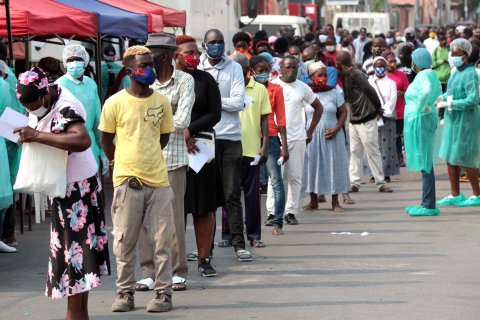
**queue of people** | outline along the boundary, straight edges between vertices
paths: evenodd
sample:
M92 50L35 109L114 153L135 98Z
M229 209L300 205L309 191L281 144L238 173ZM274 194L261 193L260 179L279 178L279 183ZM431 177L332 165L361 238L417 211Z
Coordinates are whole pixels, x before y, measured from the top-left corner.
M267 218L264 222L276 237L284 233L284 224L293 226L301 223L300 212L315 210L331 196L331 210L338 213L356 202L349 195L359 192L366 176L381 193L393 193L389 185L403 166L422 173L423 193L420 205L404 208L410 216L434 216L440 214L439 205L480 206L479 167L479 78L476 64L479 58L479 38L468 39L469 28L444 31L436 27L421 33L413 28L373 36L364 28L351 32L328 26L301 39L284 30L272 36L261 30L254 36L244 32L237 33L232 40L235 51L227 57L223 32L209 29L202 40L202 53L195 39L186 35L176 37L166 33L150 34L145 44L131 46L123 52L123 67L111 65L116 54L114 47L105 48L104 97L98 96L96 83L87 75L91 56L82 45L67 45L63 50L64 75L59 64L49 59L16 77L4 61L0 61L0 114L7 107L29 115L31 125L15 129L23 144L36 143L64 150L68 156L66 197L51 198L52 218L46 296L52 299L68 298L67 319L88 319L88 292L101 284L100 277L112 273L107 243L112 240L117 272L115 299L110 309L114 312L128 312L135 308L135 292L154 290L154 296L146 307L148 312L165 312L173 308L173 291L187 290L188 260L197 261L199 275L214 278L217 272L212 262L215 247L216 211L221 208L221 232L218 247L231 247L238 262L251 262L254 257L247 247L260 248L267 246L262 239L262 189L266 191ZM0 164L7 169L0 172L0 252L15 252L13 188L23 148L0 137ZM436 201L434 166L438 155L447 162L451 193ZM104 187L101 176L111 173L114 191L111 207L113 230L111 240L106 232ZM212 149L215 155L197 173L189 168L189 156L200 152L199 142ZM197 250L187 253L185 237L186 217L192 213ZM470 198L460 192L461 170L473 189ZM135 279L134 270L138 263L143 271L142 279ZM302 191L309 193L309 203L300 205ZM5 61L6 49L0 44L0 59Z

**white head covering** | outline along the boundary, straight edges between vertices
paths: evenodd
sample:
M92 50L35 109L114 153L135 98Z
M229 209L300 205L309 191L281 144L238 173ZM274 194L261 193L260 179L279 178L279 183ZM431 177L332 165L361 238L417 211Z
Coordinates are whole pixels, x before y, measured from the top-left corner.
M308 65L308 74L309 76L313 75L316 71L322 68L325 68L326 70L326 66L323 62L319 61L318 62L314 62Z
M78 57L83 59L85 64L85 68L88 65L90 58L88 53L84 47L80 45L72 44L68 45L64 48L62 56L63 60L63 64L66 69L67 65L67 60L72 57Z
M7 64L2 60L0 60L0 76L2 79L5 75L9 73L9 68Z
M467 40L462 38L458 38L454 40L453 40L450 45L451 48L456 47L460 49L468 54L469 57L472 51L472 47L471 43Z
M385 61L383 62L387 63L387 61L384 57L380 56L378 56L373 59L373 64L376 64L374 63L380 60Z

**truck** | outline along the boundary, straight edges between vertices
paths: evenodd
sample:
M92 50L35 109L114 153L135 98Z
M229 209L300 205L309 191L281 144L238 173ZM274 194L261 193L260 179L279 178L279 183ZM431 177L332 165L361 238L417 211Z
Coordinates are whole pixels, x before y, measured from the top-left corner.
M341 26L341 28L349 30L349 31L358 30L363 27L373 34L378 33L384 33L390 29L390 15L387 13L363 12L340 12L334 14L333 20L332 22L333 26L337 27Z

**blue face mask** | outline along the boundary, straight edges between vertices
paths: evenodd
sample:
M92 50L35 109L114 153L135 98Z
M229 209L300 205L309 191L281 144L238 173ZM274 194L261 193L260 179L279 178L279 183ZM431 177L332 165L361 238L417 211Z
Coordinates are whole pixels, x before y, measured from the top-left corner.
M67 73L75 79L77 79L81 77L84 73L85 69L85 63L82 61L74 61L70 62L67 62Z
M462 57L458 56L454 56L449 58L449 63L457 68L461 67L463 65L463 61Z
M155 81L156 79L156 75L154 71L151 67L146 67L148 68L134 70L133 68L129 68L126 70L129 70L134 73L133 78L138 82L141 84L148 86L152 85Z
M269 74L266 72L262 72L264 73L254 74L254 80L258 82L264 84L268 81L269 77Z
M403 41L403 37L402 36L398 36L395 38L398 43L402 42Z
M386 67L374 67L375 75L376 73L377 77L382 78L385 76L387 69Z
M214 59L220 59L224 55L225 49L225 45L223 44L205 44L206 49L206 53L209 58Z

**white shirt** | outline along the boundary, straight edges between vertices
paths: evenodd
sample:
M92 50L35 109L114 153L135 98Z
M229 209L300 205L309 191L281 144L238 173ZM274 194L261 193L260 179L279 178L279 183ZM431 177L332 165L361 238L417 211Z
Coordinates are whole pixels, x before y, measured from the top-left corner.
M382 78L379 78L375 75L371 75L368 80L370 84L376 91L382 106L383 112L384 110L383 116L387 118L395 119L396 112L397 90L396 83L391 79L386 76Z
M285 105L286 124L287 134L287 141L291 141L306 140L306 133L304 112L305 103L311 104L316 100L316 96L310 87L304 83L298 80L292 83L285 83L279 77L271 82L278 85L279 85L283 88L283 92Z
M428 51L432 55L434 50L439 46L439 42L437 39L427 38L423 43Z
M371 39L365 38L362 42L359 36L353 41L353 45L355 49L355 63L358 64L362 64L363 62L363 58L364 54L363 50L365 45L366 44L371 41L369 40Z

